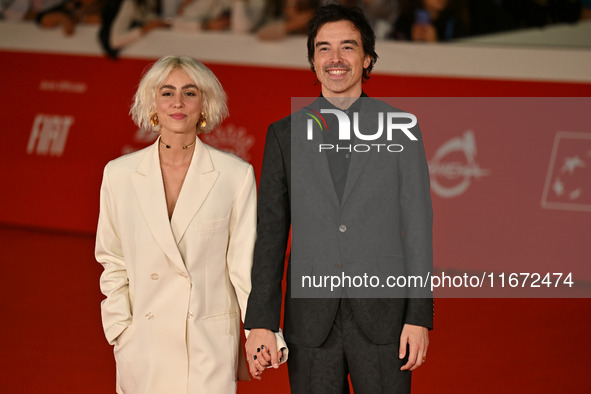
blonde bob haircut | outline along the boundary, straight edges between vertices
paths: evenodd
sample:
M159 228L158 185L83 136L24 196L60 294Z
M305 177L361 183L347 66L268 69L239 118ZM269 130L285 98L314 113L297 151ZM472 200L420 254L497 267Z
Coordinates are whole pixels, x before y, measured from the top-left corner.
M143 76L138 86L130 112L133 120L138 127L151 130L150 117L155 111L155 104L157 89L162 86L172 70L179 68L185 71L201 91L203 103L202 111L206 114L207 125L202 129L196 125L196 133L209 132L216 128L228 115L228 110L226 102L226 95L220 83L211 70L195 59L185 56L166 56L159 59Z

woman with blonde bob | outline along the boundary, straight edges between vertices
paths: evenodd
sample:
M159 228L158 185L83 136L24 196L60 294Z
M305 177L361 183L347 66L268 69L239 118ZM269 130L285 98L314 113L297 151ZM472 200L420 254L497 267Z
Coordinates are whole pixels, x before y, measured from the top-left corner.
M152 146L109 162L104 169L95 255L104 268L100 281L101 290L106 297L101 305L103 327L107 340L114 348L117 370L117 393L235 393L238 373L245 359L240 356L240 318L244 316L251 285L250 275L256 226L256 185L252 166L233 155L219 151L201 142L197 134L212 131L227 115L226 96L218 80L208 68L191 58L167 56L157 61L141 80L130 112L137 126L150 128L161 134Z

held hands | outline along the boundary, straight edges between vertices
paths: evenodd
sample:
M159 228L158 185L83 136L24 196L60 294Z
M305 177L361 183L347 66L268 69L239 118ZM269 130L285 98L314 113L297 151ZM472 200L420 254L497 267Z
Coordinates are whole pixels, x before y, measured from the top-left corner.
M265 369L269 367L278 368L281 356L282 356L282 351L277 349L275 334L271 330L258 328L259 329L251 329L245 345L246 351L246 358L249 365L250 372L254 379L261 380L261 375Z
M401 334L399 352L399 358L402 359L406 356L407 343L409 347L408 363L401 367L401 370L408 370L413 371L422 365L426 360L426 356L429 343L429 339L428 328L409 324L405 324Z

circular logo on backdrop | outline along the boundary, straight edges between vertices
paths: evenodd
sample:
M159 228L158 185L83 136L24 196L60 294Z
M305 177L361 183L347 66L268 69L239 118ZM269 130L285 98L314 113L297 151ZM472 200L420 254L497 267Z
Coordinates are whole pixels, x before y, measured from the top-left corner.
M450 198L458 196L464 193L469 187L473 179L478 179L485 175L489 175L490 171L481 168L476 161L477 151L475 137L473 131L467 131L460 137L455 137L449 140L439 147L429 164L431 187L434 192L441 197Z
M583 192L583 190L579 182L577 182L577 174L586 168L586 162L577 155L570 157L566 157L563 159L563 163L552 185L552 189L556 195L561 197L563 196L572 201L580 198Z

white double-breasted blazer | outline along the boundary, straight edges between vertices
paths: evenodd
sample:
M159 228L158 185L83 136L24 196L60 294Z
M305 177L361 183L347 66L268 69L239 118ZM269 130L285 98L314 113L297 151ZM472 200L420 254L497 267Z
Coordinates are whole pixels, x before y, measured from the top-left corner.
M240 318L244 316L251 285L251 272L253 249L256 236L256 184L252 166L233 155L218 150L204 144L197 138L194 153L173 214L169 221L158 150L159 141L144 149L109 162L104 169L95 255L104 268L100 281L101 290L106 297L101 304L103 326L108 342L113 345L117 367L117 393L235 393L239 359L240 337Z

